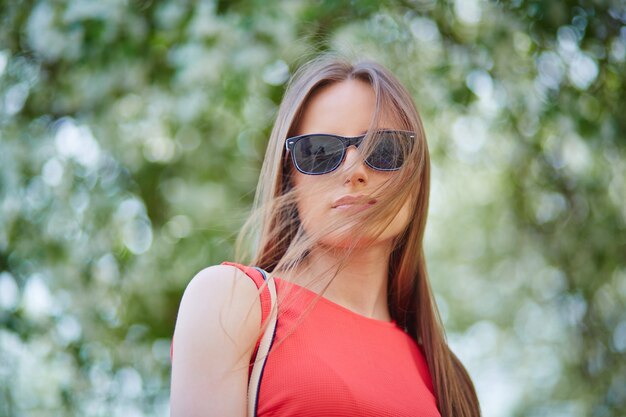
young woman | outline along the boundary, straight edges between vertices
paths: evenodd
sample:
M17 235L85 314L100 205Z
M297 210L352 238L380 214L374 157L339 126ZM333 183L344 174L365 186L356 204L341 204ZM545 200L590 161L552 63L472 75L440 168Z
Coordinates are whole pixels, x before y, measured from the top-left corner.
M242 242L252 246L251 264L272 274L278 292L276 336L265 365L258 396L257 416L421 416L472 417L480 415L476 393L466 370L448 346L428 280L422 244L427 214L429 191L429 155L421 121L409 93L390 72L374 62L352 63L327 55L300 68L288 86L269 141L256 198L254 215L244 230ZM175 330L172 371L171 408L174 416L245 416L250 363L254 363L257 343L263 332L268 303L264 282L243 265L229 263L207 268L193 278L183 296Z

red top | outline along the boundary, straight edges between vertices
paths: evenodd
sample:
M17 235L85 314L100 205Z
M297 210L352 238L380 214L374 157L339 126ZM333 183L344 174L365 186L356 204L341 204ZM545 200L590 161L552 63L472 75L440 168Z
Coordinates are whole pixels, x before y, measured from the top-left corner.
M313 292L295 284L275 278L278 296L280 302L276 336L265 366L259 392L258 416L391 416L395 417L408 416L439 417L431 379L425 359L417 344L396 323L371 319L351 311ZM259 286L263 283L261 275L237 264L228 263L243 269ZM263 320L267 315L267 303L263 300L266 294L262 293Z

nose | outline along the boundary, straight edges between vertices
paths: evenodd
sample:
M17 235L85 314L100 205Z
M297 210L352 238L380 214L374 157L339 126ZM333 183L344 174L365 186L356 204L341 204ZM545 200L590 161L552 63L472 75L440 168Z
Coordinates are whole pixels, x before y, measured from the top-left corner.
M366 184L368 180L367 168L365 162L362 158L360 153L355 146L349 146L346 151L346 155L342 167L344 171L345 178L344 184L349 184L353 185Z

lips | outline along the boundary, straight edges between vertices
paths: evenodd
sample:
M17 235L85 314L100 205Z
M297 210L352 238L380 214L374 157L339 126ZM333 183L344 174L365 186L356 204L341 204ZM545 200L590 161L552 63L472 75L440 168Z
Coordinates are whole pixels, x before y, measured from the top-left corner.
M361 206L367 207L372 205L376 203L376 199L371 198L364 195L360 195L354 196L350 195L346 195L334 201L331 207L335 209L349 208Z

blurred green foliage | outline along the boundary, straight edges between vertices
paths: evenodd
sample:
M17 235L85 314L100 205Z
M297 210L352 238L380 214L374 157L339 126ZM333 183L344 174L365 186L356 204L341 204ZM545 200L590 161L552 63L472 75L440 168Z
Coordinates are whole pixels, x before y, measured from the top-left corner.
M303 61L324 50L376 59L396 73L412 91L425 123L432 154L433 178L427 245L430 274L451 343L475 379L485 416L617 416L626 413L626 287L626 5L620 1L536 1L487 2L480 0L328 1L279 1L25 0L0 2L0 416L131 416L168 414L169 348L179 300L187 282L200 268L232 258L234 235L244 220L253 195L265 144L288 77Z

